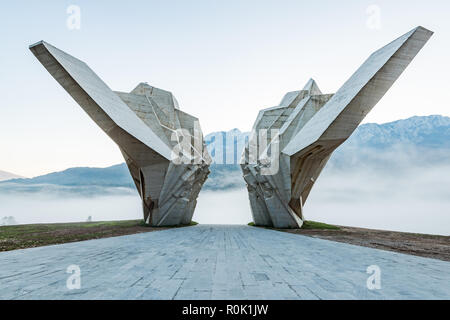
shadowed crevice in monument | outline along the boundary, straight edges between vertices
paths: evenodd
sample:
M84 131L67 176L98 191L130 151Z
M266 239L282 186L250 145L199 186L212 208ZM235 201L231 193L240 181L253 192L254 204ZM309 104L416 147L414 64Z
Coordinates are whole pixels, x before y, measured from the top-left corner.
M248 189L254 224L264 226L273 226L279 228L296 228L301 227L304 219L303 208L313 186L334 150L347 140L365 117L398 78L432 35L432 32L422 27L417 27L372 54L363 64L335 94L322 94L315 81L311 79L302 90L286 93L279 106L261 110L253 127L253 133L245 149L241 166ZM278 170L274 172L265 173L276 161ZM272 149L272 157L265 156L268 149ZM267 129L267 138L259 134ZM273 156L274 150L280 150ZM256 149L258 160L254 155ZM268 147L265 140L269 140Z
M30 46L30 50L48 71L98 125L120 148L141 198L145 222L154 226L170 226L190 223L192 218L199 192L209 173L210 158L206 149L198 119L180 110L177 101L171 92L153 87L145 83L141 83L129 93L114 92L83 62L56 48L42 41ZM172 151L180 144L184 145L178 154ZM181 151L183 159L179 159Z

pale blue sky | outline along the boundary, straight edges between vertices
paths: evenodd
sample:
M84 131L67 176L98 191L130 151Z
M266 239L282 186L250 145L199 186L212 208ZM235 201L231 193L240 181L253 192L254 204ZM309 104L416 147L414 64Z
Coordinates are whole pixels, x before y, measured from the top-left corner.
M28 45L40 40L44 40L85 61L114 90L129 91L141 81L174 92L183 110L199 117L204 133L235 128L245 131L250 130L259 109L277 105L285 93L302 87L312 76L324 93L335 92L373 51L418 25L434 30L435 34L398 81L367 117L365 122L385 122L417 115L440 114L449 115L450 33L450 1L444 1L285 1L194 1L112 1L86 0L18 1L0 3L0 34L2 39L0 85L2 96L0 107L0 169L27 176L34 176L74 166L109 166L123 161L119 150L48 73L28 50ZM67 9L71 3L81 8L81 30L69 30L66 25ZM371 4L380 7L381 29L372 29L367 26L369 16L366 11Z

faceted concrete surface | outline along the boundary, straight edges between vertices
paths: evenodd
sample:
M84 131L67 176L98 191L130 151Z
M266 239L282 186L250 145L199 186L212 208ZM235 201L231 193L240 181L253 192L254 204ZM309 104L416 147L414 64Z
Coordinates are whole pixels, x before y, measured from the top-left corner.
M141 83L130 92L113 92L89 67L86 63L43 41L30 46L31 51L47 70L74 99L101 129L118 145L128 167L142 202L144 221L153 226L172 226L190 223L196 206L198 194L209 173L209 164L211 160L206 148L198 119L180 110L177 100L171 92L150 86L146 83Z
M334 151L351 136L358 126L399 77L433 34L433 32L419 26L373 53L335 94L322 94L316 82L312 78L302 90L288 92L278 106L264 109L259 112L243 154L241 166L247 186L254 224L261 226L273 226L279 228L294 228L301 227L303 223L303 207L308 198L312 188ZM275 156L267 156L268 149ZM270 141L270 147L267 146L267 137ZM266 138L265 129L270 131Z
M247 226L201 225L197 226L111 238L0 253L0 299L359 299L450 299L450 263L442 261L406 255ZM367 290L366 282L369 275L365 271L369 265L378 265L381 270L381 290ZM81 289L70 290L65 286L69 275L66 271L67 267L74 264L81 268Z

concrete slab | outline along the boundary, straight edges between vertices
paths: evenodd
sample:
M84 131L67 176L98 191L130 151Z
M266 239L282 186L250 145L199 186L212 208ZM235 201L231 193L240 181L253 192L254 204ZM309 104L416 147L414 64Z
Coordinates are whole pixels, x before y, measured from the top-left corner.
M442 261L351 245L248 226L200 225L191 227L29 249L0 253L0 299L450 299L450 263ZM366 285L369 275L365 272L370 265L377 265L381 271L381 290L369 290ZM81 288L69 290L65 284L70 274L66 273L68 265L78 265L81 271Z

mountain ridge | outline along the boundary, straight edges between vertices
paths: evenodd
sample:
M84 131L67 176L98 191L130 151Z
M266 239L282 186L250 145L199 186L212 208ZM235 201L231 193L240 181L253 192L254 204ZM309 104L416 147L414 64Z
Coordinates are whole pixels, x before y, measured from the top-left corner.
M25 178L21 176L16 174L5 171L0 170L0 182L3 181L7 181L12 179Z
M435 115L428 116L416 116L382 124L368 123L359 126L354 133L333 155L328 166L331 169L347 170L357 167L369 167L380 170L405 167L405 161L419 165L438 163L449 163L450 155L450 117ZM205 140L208 150L217 163L211 165L211 174L205 185L205 189L210 190L223 189L246 186L240 176L239 160L243 146L248 138L250 132L242 132L236 128L229 131L220 131L211 133L205 136ZM23 178L0 181L0 185L11 184L29 185L48 184L67 186L89 186L120 187L135 188L125 163L104 168L77 167L32 178Z

